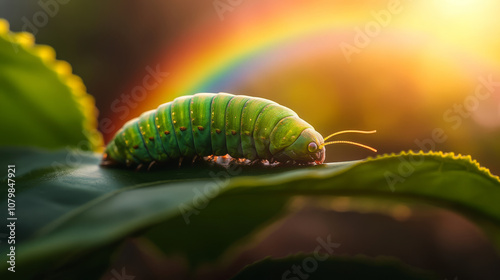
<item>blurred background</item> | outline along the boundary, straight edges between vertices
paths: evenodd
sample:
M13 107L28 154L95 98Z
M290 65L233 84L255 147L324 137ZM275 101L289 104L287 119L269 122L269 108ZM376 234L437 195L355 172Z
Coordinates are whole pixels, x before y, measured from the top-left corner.
M376 135L346 135L337 139L354 140L376 147L380 154L410 150L430 149L470 155L495 174L500 174L500 27L500 2L491 0L369 1L274 1L254 0L186 1L138 0L82 1L68 0L15 1L0 0L0 17L7 19L13 31L27 31L35 34L36 43L54 46L58 58L72 63L74 73L82 77L99 110L99 127L107 142L125 121L176 97L201 92L227 92L268 98L292 109L324 135L346 129L378 130ZM453 270L468 262L467 256L475 245L488 248L487 242L468 221L441 212L432 215L420 214L411 220L422 227L421 217L439 217L439 222L426 220L423 225L433 241L407 248L406 252L414 252L438 244L437 240L455 240L446 260L460 252L465 257L448 271L451 280ZM327 162L361 159L374 154L354 146L334 145L327 148ZM393 235L383 232L377 236L381 248L392 248ZM337 227L366 231L367 224L349 225L336 218ZM473 229L454 239L442 236L442 232L457 234L468 227ZM369 246L370 236L352 240L365 240ZM426 251L424 256L436 256L435 252ZM335 216L339 209L334 207L329 213ZM320 229L325 220L320 220L315 225ZM315 227L310 219L309 232ZM342 250L350 245L344 241ZM376 224L371 229L381 229ZM354 233L346 232L345 238Z
M156 0L138 1L72 1L68 0L14 1L0 0L0 16L9 20L12 31L27 31L35 34L37 43L51 45L56 49L58 58L70 62L75 73L83 78L89 93L95 97L99 112L100 128L107 142L124 122L178 96L203 92L227 92L269 98L294 110L324 135L345 129L378 129L377 135L348 135L341 137L372 145L384 153L406 150L432 149L468 154L499 175L500 131L500 21L497 15L500 3L492 0L392 1L383 0L361 1L273 1L253 0L188 1L176 2ZM353 146L336 145L328 147L327 161L338 161L364 158L372 153Z

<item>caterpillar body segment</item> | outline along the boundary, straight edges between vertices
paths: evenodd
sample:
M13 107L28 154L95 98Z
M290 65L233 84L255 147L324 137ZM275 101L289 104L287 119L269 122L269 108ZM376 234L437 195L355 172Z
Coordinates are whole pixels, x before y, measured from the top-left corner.
M191 112L190 108L192 96L183 96L175 99L171 104L171 121L173 125L173 131L177 140L179 152L182 156L187 157L194 157L196 153L192 131L191 118ZM176 147L165 147L168 149L173 149ZM169 118L166 115L165 118Z
M230 101L234 96L229 94L224 93L220 93L215 96L212 103L211 108L211 121L210 128L212 152L215 156L222 155L227 155L226 138L226 119L225 115L226 109Z
M258 118L261 114L264 108L270 105L275 103L269 100L260 98L251 98L245 105L245 110L242 111L241 120L241 146L243 154L243 157L252 160L260 159L259 158L255 144L257 142L254 140L256 128L255 124Z
M182 156L178 147L178 142L174 131L174 127L171 118L171 102L160 105L156 111L155 123L158 133L161 139L161 143L169 158L170 159L177 159Z
M138 125L141 135L143 141L147 152L153 160L158 161L167 161L169 158L167 153L162 143L161 138L157 129L155 121L156 117L156 110L152 110L146 112L142 114L138 121Z
M195 150L197 155L202 157L212 155L211 131L210 127L211 121L211 110L212 102L215 96L212 94L206 94L205 93L194 95L191 99L191 114L192 130L194 142Z

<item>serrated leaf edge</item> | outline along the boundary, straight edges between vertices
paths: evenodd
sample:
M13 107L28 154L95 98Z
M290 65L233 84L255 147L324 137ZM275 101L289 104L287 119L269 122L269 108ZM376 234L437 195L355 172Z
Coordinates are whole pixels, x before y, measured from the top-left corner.
M452 160L456 163L461 163L466 166L469 171L471 166L476 169L477 172L487 176L495 181L500 184L500 177L491 173L489 169L480 165L478 161L474 159L472 159L471 155L467 155L457 154L453 152L434 151L430 151L426 152L421 150L417 152L411 150L403 151L398 153L394 153L378 155L374 157L369 157L364 161L374 161L384 159L392 158L396 158L402 156L429 156L441 159Z

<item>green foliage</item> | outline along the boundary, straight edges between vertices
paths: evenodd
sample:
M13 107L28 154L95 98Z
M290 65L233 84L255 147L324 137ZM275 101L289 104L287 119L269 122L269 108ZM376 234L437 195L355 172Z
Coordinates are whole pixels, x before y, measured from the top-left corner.
M85 88L80 78L71 73L71 66L66 62L55 60L55 54L53 49L47 46L34 45L32 34L24 33L15 34L8 31L8 24L0 18L0 103L2 107L0 114L2 133L0 140L0 145L34 146L53 149L65 147L77 147L81 149L94 150L102 145L101 137L96 128L96 111L93 98L85 92Z
M17 216L20 222L17 229L19 266L31 268L21 272L30 277L47 270L62 268L76 262L84 265L88 255L100 248L116 244L125 237L139 233L148 238L166 253L184 255L194 265L215 260L235 244L281 213L286 200L295 195L316 196L333 195L371 197L429 203L461 213L484 225L493 236L498 236L500 223L500 210L497 206L500 196L500 184L497 178L468 158L439 153L425 154L406 154L387 156L360 162L345 162L302 168L290 167L278 168L242 166L234 167L210 166L165 170L153 172L135 172L123 169L105 169L98 166L100 155L78 152L43 152L36 150L4 148L1 153L7 155L0 160L1 165L17 164L16 190ZM391 173L405 179L391 189L386 178ZM415 170L405 177L400 172L403 164L409 164ZM7 201L3 200L0 207L7 208ZM2 243L2 254L7 250ZM0 270L6 271L5 263ZM257 200L259 208L254 207Z

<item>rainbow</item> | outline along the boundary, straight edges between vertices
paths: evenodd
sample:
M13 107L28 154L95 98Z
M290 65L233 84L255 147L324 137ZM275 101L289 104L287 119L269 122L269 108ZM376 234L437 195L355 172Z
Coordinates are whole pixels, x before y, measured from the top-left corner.
M217 21L211 26L196 29L189 33L174 46L165 51L163 56L156 60L160 62L161 69L169 73L161 85L149 93L147 99L131 110L131 118L147 110L156 108L160 104L170 101L176 97L201 92L214 92L229 91L240 82L261 71L272 71L277 67L284 67L293 56L293 61L300 59L305 59L312 54L320 54L338 47L338 42L342 40L347 36L352 36L352 29L345 31L346 22L357 21L352 15L343 17L334 17L328 16L328 8L323 8L304 13L305 4L287 6L287 10L281 10L282 6L276 6L274 11L268 11L265 19L261 19L257 25L253 20L238 22L239 17L244 19L246 15L238 14L238 7L231 13L226 13L224 21ZM126 121L115 118L114 123L119 127ZM275 15L282 13L288 16L275 19ZM245 9L245 13L252 13L252 9ZM339 37L339 32L344 34Z
M243 81L251 79L254 73L271 72L288 64L329 53L339 52L339 43L343 41L352 42L354 26L363 26L371 17L356 10L359 6L325 2L320 5L311 5L306 2L284 5L269 3L265 5L264 12L262 4L253 6L249 3L243 2L242 7L237 7L231 12L226 12L224 21L219 21L214 9L214 21L211 25L201 24L190 31L174 45L165 50L164 55L158 59L161 69L169 73L162 84L148 94L147 99L131 110L130 118L134 117L147 110L154 109L160 104L170 101L179 96L203 92L230 92ZM428 37L430 32L423 31L420 27L406 27L404 31L411 34L423 34ZM395 26L390 28L394 33L395 38L401 37L401 30ZM113 121L119 128L125 121L117 118Z

